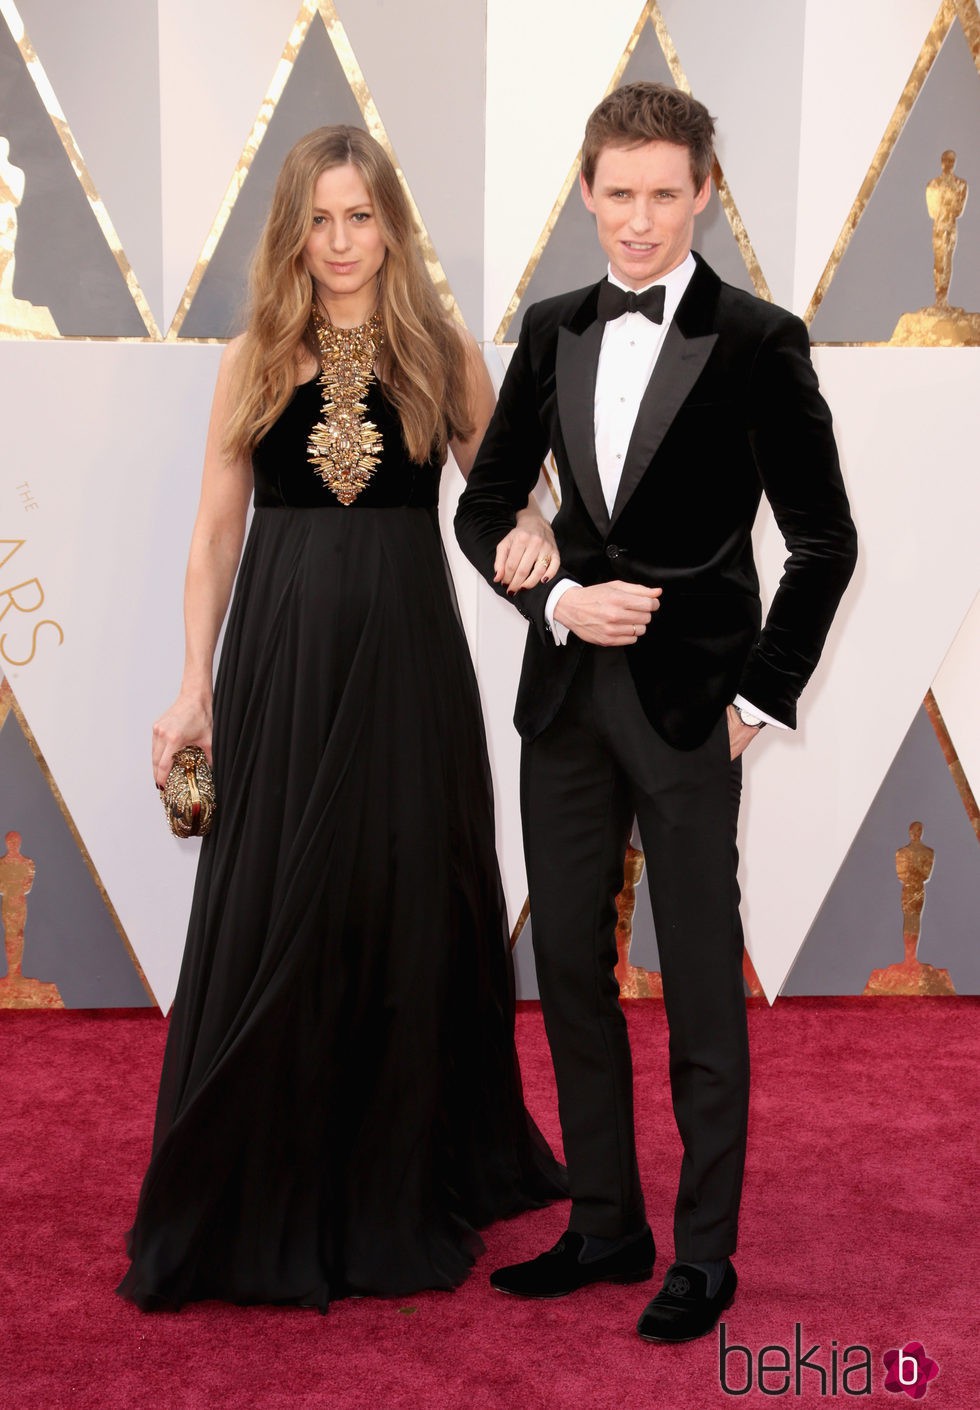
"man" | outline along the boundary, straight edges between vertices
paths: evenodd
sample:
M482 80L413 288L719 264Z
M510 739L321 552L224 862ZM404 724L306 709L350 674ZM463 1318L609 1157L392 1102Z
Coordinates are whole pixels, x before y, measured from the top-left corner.
M700 102L662 84L635 83L616 90L591 114L583 147L581 191L610 264L606 281L529 307L494 416L459 506L456 532L470 559L493 582L495 546L525 504L548 446L557 460L563 501L553 524L562 562L554 580L511 596L531 623L514 721L522 736L522 811L536 964L544 1016L555 1065L572 1204L568 1231L550 1252L491 1276L500 1291L532 1297L558 1297L590 1283L649 1279L655 1258L635 1162L630 1049L615 982L615 900L634 813L646 853L669 1027L671 1098L684 1149L674 1220L675 1264L637 1326L647 1340L680 1341L708 1333L735 1295L734 1252L745 1149L748 1062L735 846L741 754L766 723L789 729L855 560L855 543L826 404L819 394L804 324L786 312L724 284L691 249L695 217L709 201L714 122ZM750 531L764 492L790 552L763 628Z

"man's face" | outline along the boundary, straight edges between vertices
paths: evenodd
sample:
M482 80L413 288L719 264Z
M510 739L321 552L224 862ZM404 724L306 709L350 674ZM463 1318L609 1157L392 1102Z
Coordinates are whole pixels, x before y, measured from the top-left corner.
M599 153L591 191L580 176L582 196L586 207L596 215L598 238L614 274L628 287L639 289L659 279L682 263L691 249L695 216L703 210L710 196L710 176L699 191L694 188L688 147L654 140L632 148L606 146Z

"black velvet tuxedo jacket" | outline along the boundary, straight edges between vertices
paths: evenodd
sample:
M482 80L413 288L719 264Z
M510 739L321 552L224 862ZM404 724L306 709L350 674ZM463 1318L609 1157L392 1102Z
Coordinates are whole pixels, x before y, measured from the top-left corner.
M653 726L668 743L683 750L702 744L736 692L777 720L795 727L797 699L815 666L856 557L855 534L841 477L829 410L820 393L803 321L781 309L726 284L696 255L697 266L667 332L637 416L613 512L607 512L596 464L593 404L604 324L595 320L599 284L530 306L497 405L457 511L456 530L464 552L489 581L496 547L528 499L547 449L552 448L560 477L561 505L553 524L563 563L555 580L510 599L531 622L514 718L522 737L532 739L555 717L584 648L572 633L563 647L547 631L543 610L554 583L568 576L584 586L620 579L662 588L661 607L627 656L640 701ZM782 578L763 626L750 532L764 493L789 550Z

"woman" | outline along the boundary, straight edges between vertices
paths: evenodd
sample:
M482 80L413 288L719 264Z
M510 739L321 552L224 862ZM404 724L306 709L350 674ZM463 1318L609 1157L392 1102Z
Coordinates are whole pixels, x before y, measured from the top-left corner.
M154 773L162 785L175 749L189 742L210 750L212 655L238 568L214 698L215 829L203 843L189 931L164 1065L151 1161L129 1243L132 1264L119 1290L146 1309L205 1298L318 1306L344 1294L395 1294L458 1285L481 1247L475 1228L561 1194L561 1171L525 1112L513 1043L512 983L494 849L491 786L476 687L437 533L437 485L448 444L466 474L491 412L492 392L477 346L446 317L424 270L405 196L384 150L362 131L338 126L310 133L287 155L254 264L249 330L226 350L219 373L185 590L186 664L179 698L154 727ZM558 563L547 528L531 510L499 549L500 576L514 590L535 584ZM254 480L255 515L239 567L247 504Z

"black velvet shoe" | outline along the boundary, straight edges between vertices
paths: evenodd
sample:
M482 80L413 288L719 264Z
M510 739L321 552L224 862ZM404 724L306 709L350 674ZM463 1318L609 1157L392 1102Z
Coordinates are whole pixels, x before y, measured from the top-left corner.
M606 1255L582 1261L587 1239L579 1233L567 1230L552 1249L532 1260L502 1268L491 1274L490 1283L496 1290L519 1296L542 1299L562 1297L583 1287L600 1282L624 1284L648 1280L652 1275L655 1258L655 1248L652 1234L648 1228L624 1246Z
M701 1337L713 1329L721 1315L733 1303L737 1282L735 1269L729 1261L720 1286L713 1298L707 1295L707 1276L703 1271L683 1263L674 1263L668 1271L663 1288L644 1310L637 1324L637 1332L644 1340L662 1342L683 1342Z

